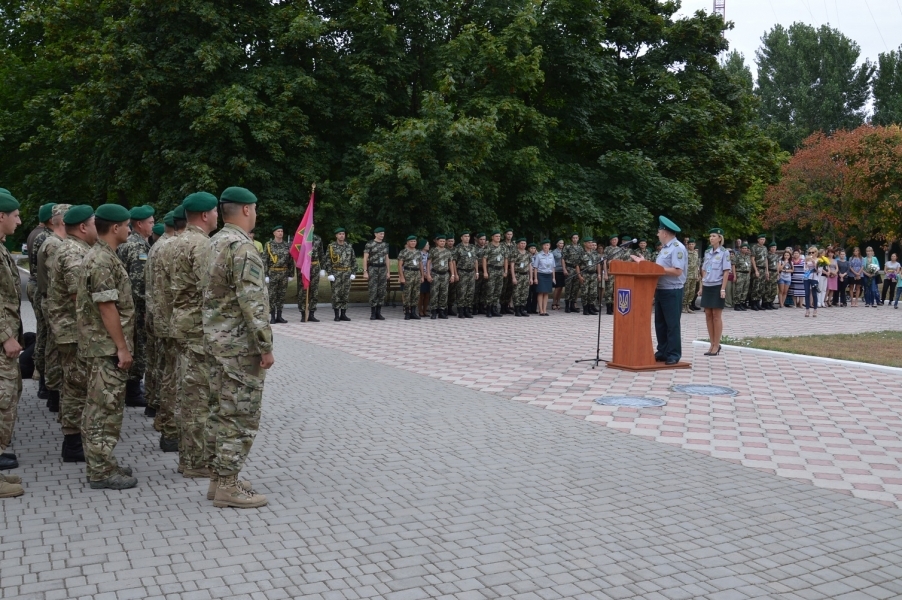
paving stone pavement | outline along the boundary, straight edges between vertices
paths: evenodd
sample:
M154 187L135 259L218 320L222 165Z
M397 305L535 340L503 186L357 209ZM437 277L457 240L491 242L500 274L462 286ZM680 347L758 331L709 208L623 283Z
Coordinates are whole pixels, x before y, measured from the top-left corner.
M683 353L694 364L691 370L630 373L574 362L595 356L597 318L554 311L547 317L487 319L403 321L401 309L385 310L386 322L369 322L366 308L350 309L351 323L300 324L292 311L286 311L292 322L277 329L287 335L377 362L583 419L648 439L688 449L891 506L902 507L902 402L897 391L902 388L902 370L897 374L877 372L852 365L834 365L810 360L724 350L720 357L703 357L706 346L693 346L691 341L707 337L703 314L682 315ZM734 337L845 333L902 328L902 312L888 308L857 308L821 309L818 319L804 318L804 310L790 309L761 312L725 311L725 334ZM665 407L653 409L613 408L593 403L596 398L608 395L650 396L668 401ZM692 396L671 390L674 384L718 384L737 390L735 397ZM601 358L609 358L612 345L611 317L602 316ZM366 342L378 343L376 350Z

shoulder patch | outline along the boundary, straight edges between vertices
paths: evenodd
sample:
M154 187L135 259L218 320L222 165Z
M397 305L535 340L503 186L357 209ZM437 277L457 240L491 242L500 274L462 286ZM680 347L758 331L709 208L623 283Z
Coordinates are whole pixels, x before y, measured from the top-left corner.
M680 251L678 251L677 254L677 259L681 260L683 257L683 253Z

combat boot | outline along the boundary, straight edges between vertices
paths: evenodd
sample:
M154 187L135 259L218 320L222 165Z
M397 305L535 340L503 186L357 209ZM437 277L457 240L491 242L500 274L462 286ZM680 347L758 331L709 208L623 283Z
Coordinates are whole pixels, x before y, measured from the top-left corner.
M759 310L757 305L757 301L752 301L748 304L750 305L750 309L757 312Z
M117 466L116 472L121 475L123 475L130 478L133 474L133 470L129 467L125 467ZM91 482L90 478L86 475L85 480L89 483Z
M106 479L98 481L91 481L89 484L91 489L108 489L121 490L133 488L137 486L137 480L135 477L128 475L121 471L117 471L113 475Z
M178 438L167 438L161 434L159 445L161 450L164 452L178 452Z
M436 310L430 310L430 320L436 320L438 317L438 311Z
M24 494L24 488L18 483L12 483L7 479L0 476L0 498L11 498L20 496Z
M527 310L526 305L521 305L521 315L524 317L528 317L530 316Z
M421 318L418 314L418 309L416 306L412 306L409 308L410 318L412 320L420 320Z
M210 483L206 496L208 500L214 500L220 479L218 474L211 469L210 472ZM251 485L248 481L238 479L237 483L239 487L249 492L253 492Z
M375 315L377 320L383 321L386 319L382 316L381 312L382 306L380 305L376 307Z
M473 315L470 307L467 307L466 310L465 314L465 318L472 319L473 317Z
M336 322L340 321L340 310L338 309L334 309L334 313L335 313L334 317L334 321Z
M81 433L76 434L65 434L62 449L62 457L64 463L83 462L85 461Z
M369 319L370 320L376 320L376 307L372 306L371 309L371 315Z
M585 315L591 315L591 313L588 305L583 305L582 314Z
M351 321L351 319L346 316L346 309L341 309L340 311L340 315L339 320L342 321Z
M146 407L147 405L141 380L128 380L126 384L125 406L130 407Z
M565 300L564 305L565 303L565 308L564 306L565 313L569 313L571 312L571 308L570 303L568 300Z
M53 413L58 413L60 409L60 392L57 390L49 390L48 407L49 411Z
M0 454L0 470L9 470L13 469L18 468L19 464L16 455L8 452L3 452L5 453Z
M281 324L286 324L287 320L283 319L281 310L277 310L276 315L276 321L274 322Z
M493 312L490 307L486 306L485 315L486 313L487 318L492 318L493 314Z
M447 310L447 315L450 316L457 316L457 312L454 311L453 307L449 306Z
M270 324L275 324L276 322L275 312L273 309L270 314L271 316L270 320Z
M148 405L145 409L144 412L144 416L146 417L155 418L156 416L156 409Z
M606 314L608 315L612 315L614 314L613 305L614 304L606 304Z
M201 467L199 468L185 468L182 473L183 476L187 478L211 478L211 470L207 467Z
M238 483L237 476L233 475L231 476L220 477L213 501L213 506L221 508L227 507L242 508L256 508L264 506L268 503L264 495L253 492L253 490L245 490Z
M7 483L18 484L22 483L21 477L17 475L8 474L4 474L0 473L0 481L6 481Z
M310 310L309 312L309 316L307 320L309 322L319 322L319 320L315 318L315 310Z
M445 309L439 309L438 312L438 318L441 319L447 319L448 317Z
M410 320L410 311L409 307L404 307L404 320Z
M45 379L42 372L39 379L39 386L37 394L37 398L47 400L49 396L49 391L46 386Z
M460 319L466 318L466 313L467 309L463 307L459 307L457 314L457 317Z
M498 305L493 305L491 310L494 317L498 317L498 318L502 317L502 314L500 310Z
M589 310L590 314L594 316L599 314L599 311L595 308L594 304L590 304L588 308L589 308Z

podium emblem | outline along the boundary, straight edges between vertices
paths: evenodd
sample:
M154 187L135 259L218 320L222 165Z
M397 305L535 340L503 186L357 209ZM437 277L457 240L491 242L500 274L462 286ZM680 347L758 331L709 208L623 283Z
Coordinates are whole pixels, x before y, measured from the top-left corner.
M620 315L625 316L631 311L631 290L627 289L618 289L617 309Z

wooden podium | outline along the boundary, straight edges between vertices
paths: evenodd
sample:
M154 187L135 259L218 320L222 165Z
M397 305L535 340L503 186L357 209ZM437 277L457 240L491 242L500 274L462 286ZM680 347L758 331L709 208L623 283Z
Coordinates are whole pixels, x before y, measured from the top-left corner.
M613 353L612 360L607 362L608 367L622 370L639 371L690 368L691 364L683 362L668 366L663 362L656 362L650 329L653 305L658 277L664 273L663 267L649 261L636 262L612 261L609 265L609 272L615 276L616 287L613 294L614 312L613 337Z

